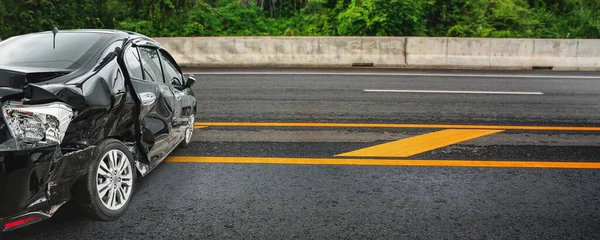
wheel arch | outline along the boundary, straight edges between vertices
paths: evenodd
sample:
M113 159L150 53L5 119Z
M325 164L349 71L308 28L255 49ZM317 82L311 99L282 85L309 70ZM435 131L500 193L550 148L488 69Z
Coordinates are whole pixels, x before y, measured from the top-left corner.
M100 141L108 139L115 139L121 142L126 145L128 149L134 158L133 160L135 165L136 171L136 175L137 173L140 178L146 175L148 171L149 167L148 161L146 156L141 149L132 135L128 134L124 135L120 135L110 136Z

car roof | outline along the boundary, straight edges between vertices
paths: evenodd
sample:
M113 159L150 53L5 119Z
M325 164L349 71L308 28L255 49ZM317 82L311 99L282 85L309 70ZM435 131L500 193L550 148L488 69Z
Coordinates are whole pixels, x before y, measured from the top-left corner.
M162 46L156 41L149 37L142 34L131 31L122 30L106 29L69 29L65 30L59 30L59 32L80 33L88 33L107 34L111 34L114 36L111 38L128 38L133 41L139 43L144 42L143 46L144 45L154 46L155 47L162 48ZM40 32L25 34L23 35L38 34L46 34L53 33L50 31L43 31L45 32ZM19 36L14 36L17 37Z
M116 34L120 32L126 33L125 32L125 31L116 30L102 29L66 29L64 30L60 28L58 33L63 32L82 33L89 33L108 34ZM26 35L45 34L52 33L52 31L44 31L42 32L37 32L25 34L22 35Z

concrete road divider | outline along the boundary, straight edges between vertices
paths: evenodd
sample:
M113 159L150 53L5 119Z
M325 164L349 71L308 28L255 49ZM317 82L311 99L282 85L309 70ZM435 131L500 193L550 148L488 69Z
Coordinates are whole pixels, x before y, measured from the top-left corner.
M417 37L415 38L408 38L407 40L406 55L407 65L418 67L438 67L447 66L448 38L423 38Z
M402 67L406 65L404 54L406 38L380 37L198 37L194 38L156 38L160 43L171 52L176 60L181 64L187 66L271 66L330 67L350 67L354 64L371 65L381 67Z
M577 68L580 70L600 70L600 40L589 40L579 40L577 50Z
M551 66L558 70L563 69L572 69L578 67L577 61L579 40L567 40L535 39L535 47L533 53L533 64L538 67Z
M490 67L490 55L491 39L468 39L452 38L448 38L447 61L447 65L459 66L466 67Z
M587 40L579 39L500 39L478 38L390 37L192 37L182 37L180 38L156 38L160 43L171 52L176 60L183 66L212 67L265 66L312 67L341 67L362 66L385 67L442 68L477 69L543 69L566 70L600 70L600 40L591 39Z
M531 69L533 65L533 61L534 39L492 39L490 46L490 67L498 68L521 69Z

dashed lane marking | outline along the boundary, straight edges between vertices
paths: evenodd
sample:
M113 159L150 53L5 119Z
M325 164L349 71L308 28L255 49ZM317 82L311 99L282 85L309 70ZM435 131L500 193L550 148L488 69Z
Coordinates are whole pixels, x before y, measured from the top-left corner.
M496 91L469 91L447 90L406 90L384 89L365 89L364 92L385 93L427 93L450 94L481 94L504 95L544 95L544 92L518 92Z

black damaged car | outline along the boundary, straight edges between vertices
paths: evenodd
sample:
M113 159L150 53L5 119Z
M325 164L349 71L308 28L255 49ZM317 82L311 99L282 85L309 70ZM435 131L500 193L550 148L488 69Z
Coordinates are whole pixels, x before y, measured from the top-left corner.
M193 131L196 100L191 88L195 81L193 75L186 78L172 56L157 42L145 36L130 32L106 30L56 30L11 37L0 42L0 98L2 111L0 125L0 232L16 229L51 217L61 205L73 198L89 217L100 220L113 220L119 218L130 204L136 185L136 178L147 174L178 146L185 147L190 142Z

